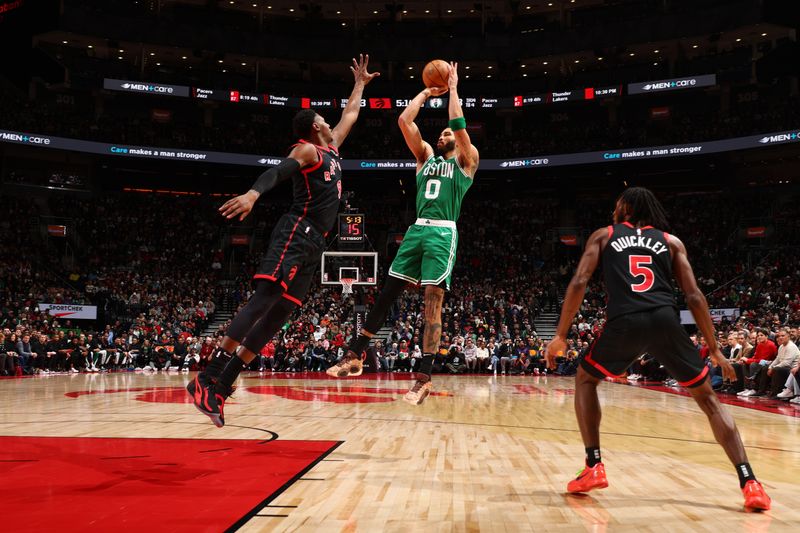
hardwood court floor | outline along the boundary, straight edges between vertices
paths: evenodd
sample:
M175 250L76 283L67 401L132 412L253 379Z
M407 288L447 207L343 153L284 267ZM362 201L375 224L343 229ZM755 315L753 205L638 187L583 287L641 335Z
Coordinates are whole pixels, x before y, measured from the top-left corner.
M604 411L602 447L611 487L584 497L564 495L566 483L582 465L583 451L572 408L573 378L548 377L435 376L437 394L420 406L412 407L399 400L408 386L407 375L372 376L335 381L319 374L244 375L234 399L226 406L226 428L216 429L187 402L182 388L191 375L118 373L0 380L0 473L18 480L35 471L34 459L24 459L24 437L66 437L63 447L48 445L48 457L79 442L108 442L104 438L133 439L142 450L163 439L225 439L225 446L210 444L195 457L189 449L181 460L147 464L148 475L129 478L141 455L120 452L116 458L134 462L117 470L108 463L107 480L84 495L117 521L120 532L129 518L153 511L150 532L188 530L187 520L164 525L156 511L171 502L152 489L165 483L174 491L215 490L241 504L240 519L190 530L213 531L235 526L239 531L402 532L435 531L700 531L729 532L796 531L800 520L800 419L790 405L769 413L742 406L730 406L743 436L753 467L773 499L773 510L764 514L745 513L735 473L711 434L705 418L689 397L607 382L600 387ZM30 499L9 509L0 496L0 513L13 517L27 502L41 513L57 513L62 473L52 457L38 469L55 469L36 483L54 484L16 497ZM240 485L223 476L233 463L244 468L238 475L249 482L247 492L255 506L221 485ZM118 504L103 488L118 483L145 503L137 507ZM272 447L291 441L268 452L243 451L241 440L265 442L278 436ZM103 530L81 515L69 523L75 531ZM206 500L196 506L180 505L185 513L213 512ZM268 465L281 464L288 481L276 478ZM259 478L274 480L260 486ZM6 494L16 488L3 484Z

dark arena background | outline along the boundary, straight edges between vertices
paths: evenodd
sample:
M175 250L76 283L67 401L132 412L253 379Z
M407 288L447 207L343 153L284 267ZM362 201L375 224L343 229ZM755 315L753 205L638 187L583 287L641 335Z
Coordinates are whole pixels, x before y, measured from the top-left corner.
M800 340L800 132L798 16L794 2L771 0L588 0L287 2L282 0L0 0L0 471L3 481L0 517L3 531L289 531L316 532L503 531L796 531L800 520ZM711 339L690 309L695 301L674 285L676 308L712 394L698 407L694 382L678 382L652 354L643 352L623 374L609 373L597 390L604 415L600 432L609 488L589 494L566 488L588 457L574 407L582 371L604 355L592 349L608 322L602 268L593 275L551 367L546 359L575 268L596 229L609 227L618 196L631 186L648 188L665 207L670 233L682 241L715 328ZM429 291L410 282L389 308L364 355L364 376L336 379L325 372L343 361L375 304L408 230L419 225L417 202L437 197L439 189L415 178L417 165L397 121L424 87L422 69L433 59L457 62L459 103L480 162L458 218L458 245L450 250L452 285L444 296L429 398L409 406L407 392L424 375ZM235 316L262 295L255 287L285 288L297 270L282 281L259 271L298 190L311 206L313 165L263 194L245 219L222 217L219 207L249 190L259 175L282 163L294 144L293 117L311 108L332 128L351 110L359 116L324 179L341 179L339 213L314 258L312 285L303 299L288 290L279 301L294 310L240 375L225 408L226 425L219 430L197 411L210 408L184 389L211 372ZM721 450L703 410L718 405L735 420L752 470L772 500L769 511L742 504L743 474ZM454 118L448 92L427 97L414 122L431 147ZM357 106L347 106L354 84L353 61L368 53L370 80ZM653 270L631 262L633 281L652 280ZM717 364L715 344L738 374L734 381ZM316 147L321 162L332 158L331 147Z

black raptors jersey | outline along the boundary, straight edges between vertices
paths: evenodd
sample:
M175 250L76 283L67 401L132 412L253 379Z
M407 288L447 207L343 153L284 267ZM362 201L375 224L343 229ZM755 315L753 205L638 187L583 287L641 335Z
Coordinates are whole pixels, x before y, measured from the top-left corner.
M293 187L293 202L289 213L309 222L321 233L325 235L333 226L338 212L342 188L341 181L342 173L339 154L333 146L323 147L314 145L318 153L319 161L315 164L299 171L292 177ZM311 144L304 140L300 140L298 144Z
M668 234L651 226L637 228L626 222L608 227L610 237L602 253L603 269L608 298L607 313L609 320L617 316L659 307L676 305L672 287L672 261L668 243Z

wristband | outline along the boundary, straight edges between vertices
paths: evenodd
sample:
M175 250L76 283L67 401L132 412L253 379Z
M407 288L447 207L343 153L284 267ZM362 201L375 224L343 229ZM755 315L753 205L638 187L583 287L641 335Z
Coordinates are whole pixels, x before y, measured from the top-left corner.
M464 117L458 117L453 119L450 119L448 124L450 128L454 131L462 130L466 128L466 122Z

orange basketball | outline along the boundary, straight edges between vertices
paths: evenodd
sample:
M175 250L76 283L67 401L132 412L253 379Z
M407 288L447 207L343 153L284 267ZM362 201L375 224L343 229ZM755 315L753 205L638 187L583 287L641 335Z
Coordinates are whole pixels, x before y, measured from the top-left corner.
M437 59L431 61L425 65L422 74L423 81L426 87L430 88L435 87L447 88L450 69L449 64L443 60Z

